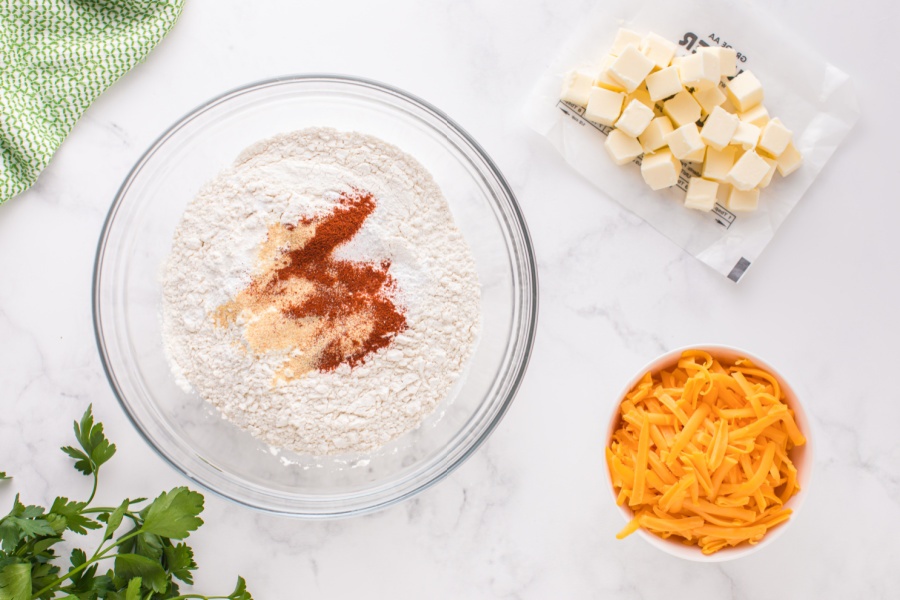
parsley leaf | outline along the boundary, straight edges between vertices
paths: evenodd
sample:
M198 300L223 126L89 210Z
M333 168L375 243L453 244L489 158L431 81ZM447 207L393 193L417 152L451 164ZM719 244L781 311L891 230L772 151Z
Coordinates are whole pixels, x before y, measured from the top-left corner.
M243 578L239 576L237 582L236 588L228 597L229 599L234 600L253 600L252 597L246 588L246 582Z
M83 515L82 512L87 505L83 502L71 501L64 497L57 497L51 506L50 513L61 517L65 519L65 528L70 530L79 535L85 535L88 529L98 529L102 526L95 521Z
M178 487L168 492L164 492L152 502L143 514L144 520L142 530L157 535L174 539L183 539L203 524L203 520L196 516L202 513L204 500L202 495L185 487Z
M31 567L30 563L16 563L6 565L0 572L0 600L30 600L32 584L31 579Z
M70 562L73 567L78 567L83 564L87 563L87 558L86 553L82 550L77 548L72 550L70 558Z
M166 546L164 549L165 563L167 570L174 577L184 582L193 585L193 579L191 571L198 569L193 557L193 551L187 544L182 543L174 546Z
M116 446L108 441L103 432L103 425L99 423L95 424L92 412L92 405L85 412L80 422L74 422L74 429L77 440L83 452L70 446L62 447L63 452L76 459L75 468L86 475L96 474L100 466L109 460L116 453Z
M127 510L130 503L127 497L110 515L107 521L107 525L104 537L106 539L110 539L121 524L125 513Z
M19 495L15 496L13 508L8 515L0 520L0 544L5 552L12 552L19 542L27 538L33 538L41 536L56 536L57 532L46 519L41 518L44 514L44 508L37 506L25 506L19 500Z
M0 480L6 480L11 479L5 472L1 471L0 472Z
M118 554L115 559L115 578L120 578L123 582L137 577L142 579L142 586L154 592L163 593L168 589L168 576L160 563L149 558L134 554Z
M125 600L140 600L141 596L141 591L142 577L135 577L129 581L125 596Z

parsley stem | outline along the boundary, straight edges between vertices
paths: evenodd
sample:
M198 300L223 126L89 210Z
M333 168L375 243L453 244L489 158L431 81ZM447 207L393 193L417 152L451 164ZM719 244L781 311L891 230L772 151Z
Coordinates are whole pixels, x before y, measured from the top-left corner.
M95 497L98 487L98 480L99 480L97 468L96 466L92 471L93 477L93 484L91 493L88 499L85 503L85 505L89 505Z
M112 507L96 507L94 508L87 508L81 511L82 514L113 513L117 508ZM131 511L125 511L124 515L133 521L137 527L141 525L140 517Z
M136 529L128 534L112 542L105 548L101 545L92 557L84 563L66 573L32 595L32 600L35 600L45 593L57 587L63 582L92 564L111 557L109 553L114 550L122 543L142 533L142 529Z

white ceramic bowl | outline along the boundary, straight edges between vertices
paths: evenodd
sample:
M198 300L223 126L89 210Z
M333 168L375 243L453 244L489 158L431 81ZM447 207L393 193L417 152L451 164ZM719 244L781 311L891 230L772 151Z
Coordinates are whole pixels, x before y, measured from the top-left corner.
M704 555L699 547L685 545L675 539L664 539L639 527L636 533L653 546L671 555L691 561L712 563L732 560L752 554L773 543L797 517L799 510L808 494L813 464L813 437L809 420L795 389L780 371L765 360L750 352L730 346L711 344L698 344L675 349L665 353L651 361L638 371L617 396L609 418L605 440L607 447L619 423L621 401L647 371L654 372L673 367L685 350L696 349L708 352L715 358L730 361L740 358L748 358L757 366L767 371L776 377L784 393L787 403L794 412L796 423L806 438L806 444L791 449L790 456L798 472L798 483L801 489L784 505L794 511L790 519L770 530L760 542L754 545L743 544L735 547L727 547L710 555ZM611 477L604 461L604 471L612 502L616 504L616 496ZM627 524L633 517L633 512L626 506L616 505Z

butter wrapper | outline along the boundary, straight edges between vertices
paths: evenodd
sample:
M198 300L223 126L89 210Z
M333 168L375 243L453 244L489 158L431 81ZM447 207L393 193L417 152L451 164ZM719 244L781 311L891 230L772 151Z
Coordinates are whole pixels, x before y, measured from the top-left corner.
M753 5L739 0L683 0L678 2L610 0L594 10L538 82L524 109L528 124L552 143L572 167L610 197L640 217L692 255L735 282L739 282L855 124L860 110L849 77L791 34L780 22ZM639 159L622 167L615 165L603 146L611 128L592 123L583 117L583 109L559 100L565 74L575 68L595 68L609 51L620 26L644 34L653 32L679 45L676 56L685 56L704 46L734 47L738 54L738 71L751 70L764 85L764 104L772 117L778 117L793 133L793 143L803 155L803 164L785 179L777 173L769 186L762 190L757 212L732 212L720 201L710 213L688 209L682 206L690 176L700 176L700 163L685 163L677 186L658 191L651 190L641 178Z

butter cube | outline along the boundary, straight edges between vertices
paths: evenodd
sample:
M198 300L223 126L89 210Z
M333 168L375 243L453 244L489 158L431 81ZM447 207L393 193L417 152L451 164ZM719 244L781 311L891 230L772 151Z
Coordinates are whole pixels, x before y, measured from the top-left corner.
M726 183L719 183L717 194L717 202L723 206L727 206L728 200L732 189L733 189L731 185Z
M755 188L748 190L740 190L733 187L728 195L727 208L734 212L748 212L757 210L759 197L759 189Z
M629 136L636 138L643 133L654 117L654 111L636 99L628 103L621 115L615 124L616 128Z
M726 83L726 95L739 112L745 112L762 102L764 97L763 88L758 79L749 71L745 71Z
M768 111L762 104L758 104L747 111L739 112L739 118L743 121L755 125L761 129L767 124L770 119Z
M684 203L685 207L697 210L708 211L713 209L717 200L718 183L698 177L691 177L689 181L687 192Z
M637 32L624 28L620 28L617 32L613 45L610 51L611 54L617 56L621 54L627 46L631 45L639 49L642 42L642 36Z
M778 118L772 118L763 129L758 144L758 148L771 156L776 158L782 154L792 139L792 134L791 130L787 129Z
M731 140L731 144L740 146L745 150L753 150L756 146L760 137L761 129L755 125L741 120Z
M644 37L641 44L640 50L653 62L655 66L661 69L668 67L674 56L677 47L676 44L656 34L651 32Z
M598 66L598 71L593 85L617 92L624 92L625 88L610 76L609 69L616 57L612 55L606 55L600 62Z
M740 118L740 113L726 97L725 101L720 106L725 110L733 114L738 114Z
M708 86L695 90L692 95L700 106L703 114L710 114L714 108L723 104L727 98L718 86Z
M641 174L646 183L654 190L658 190L676 185L681 171L681 164L672 154L669 150L661 150L654 154L644 155L641 166Z
M654 63L637 49L633 46L627 46L609 68L609 73L612 78L617 81L629 92L631 92L637 89L654 67Z
M760 182L757 187L761 189L767 187L770 183L773 177L776 170L777 165L777 161L764 156L760 156L769 166L769 170Z
M632 161L640 155L643 151L641 145L635 138L628 135L617 129L613 129L610 133L604 145L615 163L620 166Z
M560 97L562 100L572 104L584 107L587 105L595 74L585 69L577 69L568 72L565 77Z
M696 87L710 87L718 85L720 78L718 56L714 54L697 52L697 53L684 57L679 64L679 72L682 82L685 86Z
M638 137L645 153L650 153L655 152L666 145L665 136L674 130L671 122L668 117L662 116L653 119L643 133Z
M740 120L737 116L727 112L720 107L715 107L704 124L700 133L701 137L706 144L718 150L722 149L730 143L735 132L740 124Z
M688 162L699 163L703 163L705 159L707 148L709 147L705 146L696 150L687 155L683 160Z
M754 151L748 151L739 158L727 175L727 182L739 191L746 191L755 188L761 182L768 172L770 165Z
M646 80L647 87L650 97L654 101L659 101L674 95L683 90L683 88L677 67L667 67L649 75Z
M584 115L585 118L595 123L603 125L612 126L620 115L625 94L619 92L615 92L599 87L593 87L590 91L589 97Z
M704 144L696 124L689 123L676 129L664 137L666 143L674 156L680 160L684 160L692 154L703 150Z
M701 115L701 111L700 106L688 91L684 90L663 103L663 113L670 118L675 127L680 127L689 123L694 123L700 119Z
M736 148L732 146L727 146L719 151L708 147L702 171L702 176L707 179L713 180L719 182L724 182L728 174L735 162Z
M625 102L626 107L632 100L637 100L652 110L655 108L655 103L651 98L649 93L646 87L642 86L631 93L626 95Z
M698 53L708 53L716 55L718 60L719 65L720 77L732 77L736 75L737 71L737 54L735 48L715 47L705 47L698 49Z
M789 143L785 150L777 159L777 168L780 174L784 177L789 175L799 168L802 163L802 155L792 143Z

